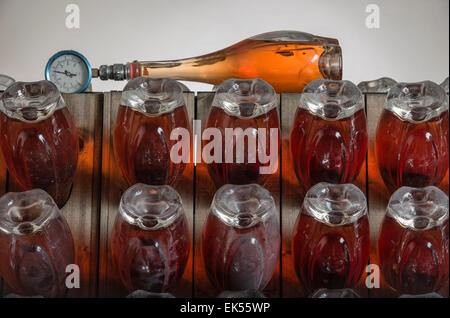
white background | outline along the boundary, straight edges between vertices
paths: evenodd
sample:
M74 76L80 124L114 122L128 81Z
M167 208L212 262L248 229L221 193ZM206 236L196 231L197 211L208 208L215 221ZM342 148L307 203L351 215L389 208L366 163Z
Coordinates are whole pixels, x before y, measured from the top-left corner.
M368 0L259 0L184 0L111 1L101 0L28 0L0 0L0 72L22 81L42 80L45 65L49 57L59 50L74 49L84 54L95 68L102 64L124 63L135 60L153 60L189 57L212 52L259 33L276 30L291 29L339 39L343 50L344 68L344 78L356 82L388 76L400 81L418 81L427 79L440 83L448 76L449 64L449 0ZM65 25L65 8L70 2L80 6L80 29L67 29ZM373 3L380 7L380 29L368 29L365 24L367 15L366 6ZM93 81L93 89L97 91L120 90L125 82L103 82L97 79ZM191 90L209 90L211 85L188 83Z

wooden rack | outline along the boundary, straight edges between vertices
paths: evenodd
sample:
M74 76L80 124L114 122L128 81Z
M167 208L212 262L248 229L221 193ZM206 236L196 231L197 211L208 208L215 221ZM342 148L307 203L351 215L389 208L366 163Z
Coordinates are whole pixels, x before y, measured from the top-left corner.
M81 280L80 289L71 289L67 297L123 297L128 294L123 288L116 270L112 264L109 247L111 232L118 209L119 200L123 192L127 188L113 154L112 132L120 100L121 92L65 94L64 98L77 124L81 140L78 166L70 199L62 210L70 226L75 243L76 253L76 264L80 266ZM272 280L264 292L268 297L307 297L294 272L290 243L293 226L303 200L304 192L294 174L288 146L290 129L300 96L299 94L281 94L280 99L279 110L281 122L282 144L280 165L277 174L271 177L266 187L274 197L278 208L282 241L280 260ZM189 164L175 188L181 195L193 242L189 261L184 274L178 285L172 292L176 297L215 297L217 293L207 279L201 255L200 244L201 231L214 193L216 189L208 174L204 164ZM381 180L374 158L373 146L375 129L385 101L385 94L365 94L364 98L369 132L369 152L355 184L366 194L368 202L372 244L371 263L377 263L375 245L379 228L390 195ZM209 92L199 92L196 97L193 92L186 92L185 99L190 120L198 119L205 124L214 94ZM356 288L363 297L396 297L394 293L387 288L383 281L380 289L365 289L365 274ZM0 156L0 194L10 191L21 191L13 179L9 177L3 160ZM449 179L448 173L440 188L449 195ZM8 286L0 281L0 296L10 293ZM448 297L448 283L440 293Z

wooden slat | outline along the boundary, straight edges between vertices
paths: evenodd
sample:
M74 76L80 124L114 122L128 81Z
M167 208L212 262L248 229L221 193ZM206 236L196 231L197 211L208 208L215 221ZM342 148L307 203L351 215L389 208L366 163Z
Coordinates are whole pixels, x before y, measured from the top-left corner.
M195 225L194 280L194 297L215 297L218 292L211 284L206 274L200 245L203 226L207 217L214 194L217 189L210 177L208 173L206 164L202 162L196 165L196 189L195 212ZM214 93L199 92L197 96L197 114L196 119L201 121L203 129L208 117L209 112L214 95ZM280 168L277 173L270 177L265 186L270 192L274 198L278 210L280 206ZM280 263L279 263L271 280L263 292L269 297L280 297Z
M264 186L271 194L273 196L278 213L278 219L280 230L280 235L282 240L282 231L281 200L281 162L282 158L281 151L281 146L278 156L278 167L277 172L269 177L266 184ZM280 251L279 260L274 272L271 280L264 290L263 293L268 297L281 297L281 281L282 251L280 245ZM277 94L278 102L278 115L280 119L280 126L281 124L281 96Z
M102 169L101 192L100 240L99 247L99 280L98 293L99 297L117 297L126 295L126 291L123 288L118 273L112 264L110 252L110 236L114 223L117 212L119 201L124 189L126 189L126 183L114 158L112 136L113 129L121 94L120 92L104 93L103 129L102 138Z
M76 264L80 266L81 281L80 290L74 289L70 291L69 297L96 297L97 291L98 251L100 208L100 190L102 115L103 109L103 94L95 93L84 94L68 94L63 96L76 122L80 140L80 150L78 164L70 199L63 208L62 212L69 224L74 239L76 252Z
M177 287L171 292L177 297L192 297L193 293L193 252L194 230L194 166L191 159L191 163L187 164L182 176L181 177L174 187L182 197L183 205L186 215L189 229L191 236L191 244L189 258L183 275ZM195 116L195 96L193 92L184 92L185 99L190 123L192 128L192 123ZM192 145L191 147L191 154L192 152Z
M112 135L120 100L121 92L111 92L104 95L105 100L104 105L103 127L102 170L101 220L100 225L99 295L101 297L123 297L128 294L123 287L116 269L112 262L110 251L110 247L111 233L117 213L121 195L128 187L123 177L119 166L114 158ZM192 234L193 232L193 170L192 165L188 165L175 188L180 194L183 201L183 205L188 221L189 228ZM192 294L192 251L187 266L187 267L177 287L172 291L176 297L190 297ZM194 114L194 97L193 93L185 93L186 104L191 121Z
M202 256L201 247L201 241L202 231L216 188L208 173L206 164L202 163L197 163L195 170L195 216L194 220L195 224L194 243L194 273L193 277L194 285L194 297L214 297L216 293L207 276ZM214 95L213 93L205 93L199 92L197 94L196 111L196 120L200 120L203 131Z
M101 132L101 122L103 98L102 94L89 93L91 94L64 94L65 101L75 120L80 140L80 150L77 169L74 179L70 198L61 210L68 223L71 230L75 246L75 262L80 268L80 289L70 289L66 297L95 297L97 290L98 233L99 217L99 191ZM23 191L13 178L9 177L7 192ZM4 287L5 294L10 292L9 287Z
M376 244L380 226L384 217L390 194L379 172L375 156L374 145L376 129L379 117L384 107L386 94L380 94L368 93L366 96L369 138L368 161L367 165L368 175L368 193L369 215L372 247L371 252L371 264L379 264L376 252ZM389 288L381 277L380 289L370 289L370 297L394 297L395 293Z
M294 265L294 261L291 249L291 243L294 226L302 205L306 190L299 182L294 171L294 167L289 148L289 138L295 114L300 101L300 94L282 94L281 99L282 127L282 184L281 188L282 218L282 298L308 297L308 293L301 285L297 277ZM366 194L366 162L364 162L361 169L360 173L354 183ZM368 293L364 283L366 274L365 271L355 288L362 297L367 297Z

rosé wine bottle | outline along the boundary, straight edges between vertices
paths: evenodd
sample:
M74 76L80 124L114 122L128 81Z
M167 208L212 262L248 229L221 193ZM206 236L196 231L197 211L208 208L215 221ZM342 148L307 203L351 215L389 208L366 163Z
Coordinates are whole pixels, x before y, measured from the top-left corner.
M378 123L375 145L376 156L381 175L388 188L392 191L402 186L419 187L424 187L432 185L439 185L447 172L449 164L449 111L446 93L439 85L429 81L415 83L399 83L389 91L386 104Z
M423 188L401 187L391 196L378 238L377 247L381 271L387 283L394 289L400 293L407 294L423 294L437 291L448 281L449 267L449 200L447 195L433 185Z
M218 187L225 184L246 184L257 183L263 186L270 175L276 173L278 166L278 156L280 149L280 122L277 107L278 103L276 93L269 84L259 79L242 80L238 79L229 79L221 84L216 92L203 135L203 158L211 158L207 163L210 176ZM221 139L220 147L214 147L215 143L211 142L208 138L216 140L218 132Z
M34 189L24 192L10 192L0 197L0 275L12 289L14 293L24 296L64 297L66 293L66 266L74 263L74 244L69 226L52 198L44 191L40 189Z
M255 35L218 51L196 57L173 60L157 61L137 61L125 64L101 65L97 71L99 79L129 80L137 76L156 77L166 76L177 80L196 81L218 85L233 77L246 78L260 78L270 83L279 93L296 92L301 92L305 85L316 78L342 79L342 53L338 40L297 31L289 30L281 30Z
M271 279L278 261L280 248L280 236L277 212L273 198L267 190L256 184L248 185L224 185L215 194L209 214L204 225L201 244L203 257L208 277L214 286L220 291L263 290Z
M186 219L179 194L171 187L166 185L160 186L153 186L142 184L137 184L125 191L121 199L119 210L112 233L111 246L112 257L124 285L128 291L143 290L151 292L165 292L175 285L183 273L187 262L190 248L190 238Z
M368 139L366 125L366 119L361 92L354 84L348 81L335 81L319 79L314 81L307 85L302 94L299 107L296 112L290 135L290 149L295 171L299 180L307 189L318 182L345 183L352 182L358 175L366 156Z
M187 152L177 148L176 144L183 142L178 140L171 140L171 133L177 128L182 128L189 131L190 127L182 89L178 82L167 78L144 78L140 77L129 81L123 91L115 125L113 135L115 157L119 164L125 178L131 186L139 182L154 185L173 185L178 177L182 175L186 163L189 159L189 145L183 144ZM178 149L177 153L180 157L178 161L171 158L171 151Z
M297 219L293 234L292 247L296 272L302 284L309 293L320 288L334 289L352 288L359 280L369 260L370 246L370 238L366 199L363 193L355 186L351 184L339 184L319 183L312 187L306 194L301 211Z
M17 82L9 86L0 98L0 144L8 170L13 177L24 190L39 188L44 190L51 195L59 207L63 206L69 197L74 175L76 170L79 150L77 129L73 118L55 85L47 80L37 82Z

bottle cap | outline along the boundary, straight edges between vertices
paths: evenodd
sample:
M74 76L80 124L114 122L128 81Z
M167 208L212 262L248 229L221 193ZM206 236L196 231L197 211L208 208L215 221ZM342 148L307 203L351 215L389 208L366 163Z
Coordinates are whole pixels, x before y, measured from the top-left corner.
M261 222L263 222L270 217L276 215L276 209L273 197L267 190L258 184L240 185L232 185L228 184L221 187L215 194L211 207L211 211L221 220L227 225L238 228L249 228Z
M257 117L268 112L277 106L277 96L273 88L266 82L260 79L229 79L225 81L217 88L212 105L213 106L221 108L230 115L242 118L252 118Z
M40 189L35 189L23 192L11 192L7 193L0 198L0 230L8 234L25 235L31 235L40 230L51 220L60 216L60 212L56 204L50 195L46 192Z
M129 188L121 197L119 208L120 215L124 218L127 223L137 226L143 230L155 230L169 226L179 217L184 214L180 195L171 187L167 185L155 186L138 183Z
M55 85L51 81L41 80L43 81L31 82L16 82L10 85L5 91L1 97L0 102L0 110L9 117L25 122L37 122L45 119L51 116L55 110L67 107L60 93Z
M385 77L383 77L378 79L369 81L363 81L358 84L358 88L364 93L387 93L391 87L392 87L397 84L397 82L391 78Z
M307 215L314 217L317 220L325 223L330 226L340 226L353 223L367 214L367 206L366 199L362 191L353 184L332 184L323 182L315 185L306 194L303 205L303 212Z
M426 230L441 225L448 219L449 211L449 199L447 195L437 187L431 186L422 188L402 187L393 193L390 199L387 210L387 215L393 218L403 226L416 230Z
M300 107L307 110L316 115L326 120L338 120L346 118L352 115L363 108L363 101L361 92L352 82L348 81L318 79L309 83L304 89L300 101Z
M121 105L131 107L149 116L156 116L170 112L179 107L185 105L184 97L182 88L178 82L169 78L157 78L139 77L129 81L122 92L121 101Z
M388 94L386 102L385 109L389 110L402 119L414 123L418 123L427 121L440 115L449 109L448 106L446 93L442 87L430 81L422 81L424 82L410 83L399 83L391 88Z

